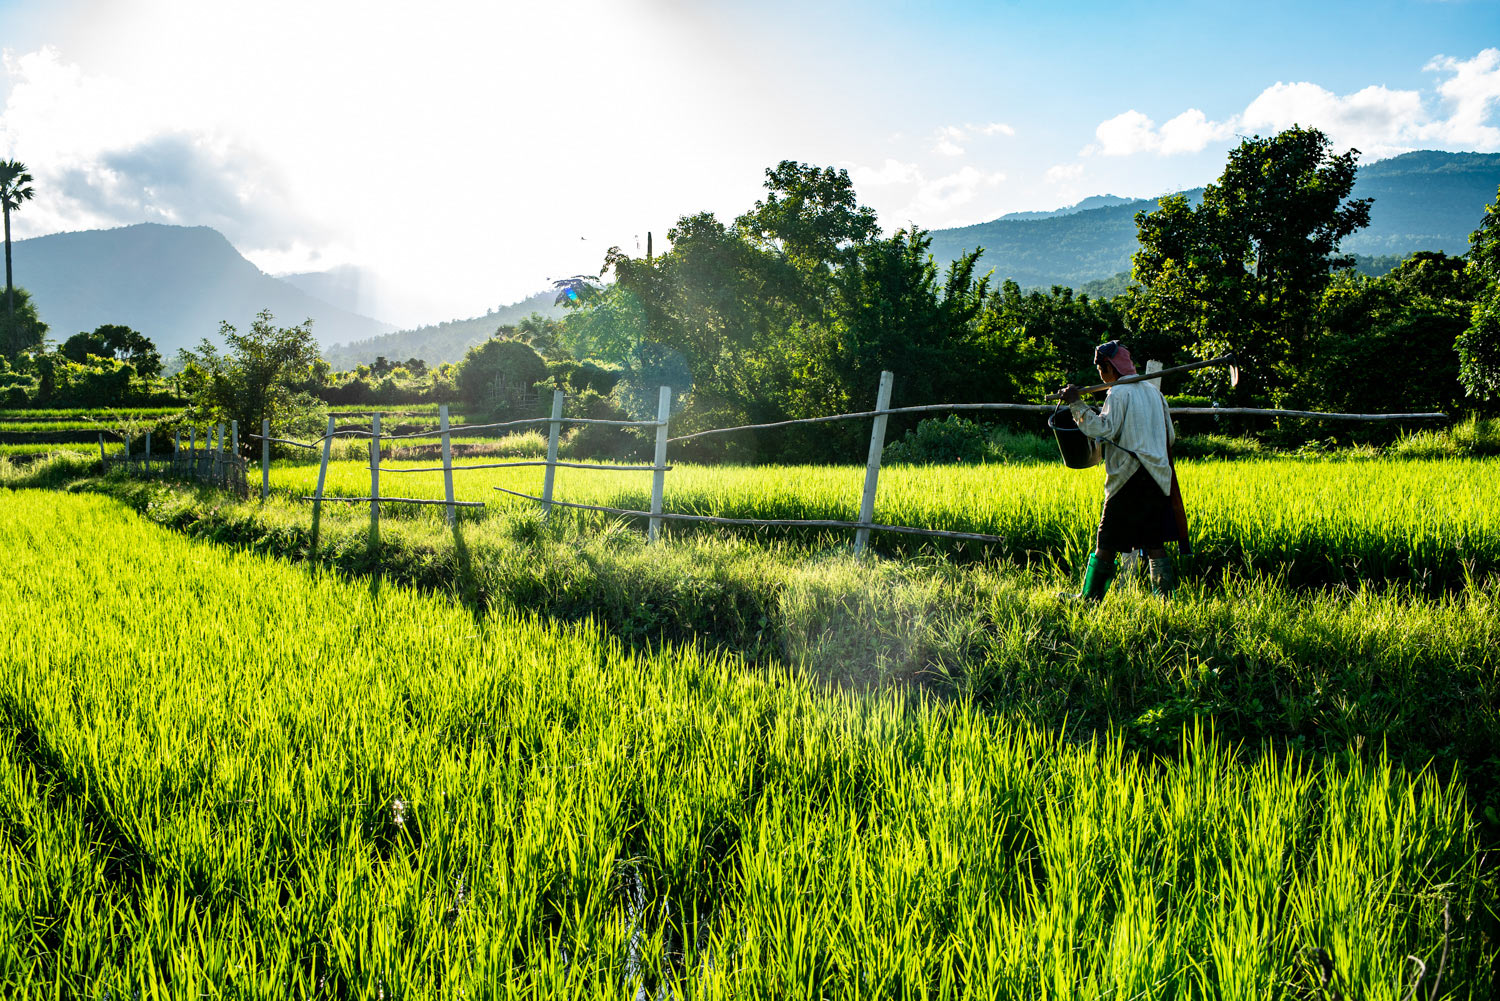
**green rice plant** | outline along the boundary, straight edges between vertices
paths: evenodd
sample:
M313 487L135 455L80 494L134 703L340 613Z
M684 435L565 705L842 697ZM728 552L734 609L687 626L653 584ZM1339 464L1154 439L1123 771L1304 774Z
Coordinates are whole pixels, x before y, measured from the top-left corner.
M1480 875L1479 840L1461 782L1380 760L1233 751L1207 731L1187 727L1170 760L1139 758L1113 737L1086 739L982 712L971 702L835 691L792 672L756 670L689 644L631 652L591 624L555 625L504 608L482 613L390 582L349 580L170 534L101 496L7 491L0 501L0 793L0 984L7 996L274 997L831 997L1304 997L1318 993L1324 960L1342 997L1403 998L1416 955L1430 965L1447 948L1446 997L1491 997L1485 971L1497 948L1481 920L1494 878Z
M1408 581L1430 591L1460 588L1470 576L1500 572L1500 509L1489 501L1491 482L1500 470L1495 460L1416 461L1385 459L1339 462L1292 458L1183 461L1178 465L1199 572L1215 574L1229 567L1274 574L1299 587ZM1070 470L1058 464L1002 464L982 466L893 466L882 469L875 508L875 522L996 535L1005 541L987 552L1026 562L1052 562L1075 567L1090 549L1102 499L1102 470ZM676 465L667 476L666 511L740 518L857 520L864 473L861 467L753 467ZM556 499L639 510L650 507L650 474L562 468L556 473ZM529 503L498 494L493 486L539 496L543 472L536 468L461 471L454 476L458 499L479 499L500 510ZM441 472L384 474L381 489L395 496L443 498ZM332 495L368 496L368 462L331 465L324 489ZM311 494L318 470L303 465L272 469L273 487L295 494ZM914 543L880 537L881 546L909 553Z

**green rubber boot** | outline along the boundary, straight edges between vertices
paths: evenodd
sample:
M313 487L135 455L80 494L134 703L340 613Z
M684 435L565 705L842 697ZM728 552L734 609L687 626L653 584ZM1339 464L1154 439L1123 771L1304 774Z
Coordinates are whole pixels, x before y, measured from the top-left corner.
M1090 555L1080 597L1089 601L1101 601L1116 573L1115 559L1110 559L1107 564L1099 558L1099 554L1095 552Z
M1149 560L1151 585L1153 593L1165 597L1169 596L1176 587L1178 579L1174 564L1169 557Z

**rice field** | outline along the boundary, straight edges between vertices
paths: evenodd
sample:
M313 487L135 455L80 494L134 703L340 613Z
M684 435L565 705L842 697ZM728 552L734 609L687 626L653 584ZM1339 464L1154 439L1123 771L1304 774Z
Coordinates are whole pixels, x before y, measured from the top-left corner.
M1410 772L1373 755L1315 757L1227 747L1200 728L1183 731L1178 755L1140 760L1111 737L1083 741L956 702L841 693L787 671L755 669L691 643L632 652L591 624L564 625L509 611L477 613L438 594L334 575L181 537L100 496L3 490L0 504L0 862L0 989L6 997L467 998L1124 998L1405 997L1421 961L1425 997L1444 952L1441 997L1490 998L1483 845L1462 784L1432 769Z
M1500 507L1493 503L1500 459L1407 460L1403 459L1316 460L1289 458L1182 461L1178 465L1198 567L1205 571L1236 569L1275 574L1294 584L1327 585L1404 581L1420 589L1462 588L1470 578L1500 572ZM881 470L874 518L876 522L1002 536L1006 542L990 552L1026 561L1040 558L1075 566L1090 549L1102 498L1103 470L1070 470L1055 462L974 466L888 466ZM857 520L864 475L863 466L765 467L677 465L666 475L665 511L726 517ZM651 475L643 472L608 472L559 468L553 495L560 500L638 510L649 509ZM493 490L494 486L540 496L543 472L539 467L456 472L455 496L504 510L532 505ZM436 499L444 497L442 472L385 473L380 480L383 495ZM324 490L332 496L369 496L368 460L330 463ZM317 465L272 465L272 488L298 497L315 492ZM397 468L432 467L429 461L382 463ZM403 515L391 504L392 516L436 517L432 511ZM594 524L608 517L589 515Z

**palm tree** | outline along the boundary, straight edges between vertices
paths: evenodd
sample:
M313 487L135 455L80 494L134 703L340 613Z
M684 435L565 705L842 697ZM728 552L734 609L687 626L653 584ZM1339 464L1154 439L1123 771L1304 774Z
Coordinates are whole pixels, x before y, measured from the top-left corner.
M29 200L34 196L34 189L30 186L33 179L23 163L14 160L0 161L0 209L3 209L4 229L7 315L13 318L14 289L12 275L10 221L11 210L18 210L22 202Z

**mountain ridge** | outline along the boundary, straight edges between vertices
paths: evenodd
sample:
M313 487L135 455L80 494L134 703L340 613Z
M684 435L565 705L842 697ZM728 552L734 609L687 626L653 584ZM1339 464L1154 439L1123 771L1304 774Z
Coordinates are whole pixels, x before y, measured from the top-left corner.
M205 338L216 341L221 321L244 329L260 310L269 308L280 323L291 324L312 318L314 336L322 344L390 332L395 326L344 310L265 274L239 253L221 233L207 226L185 227L154 223L142 223L110 229L71 231L12 242L15 282L28 290L42 320L49 325L49 336L57 342L107 323L125 324L148 336L166 357Z

